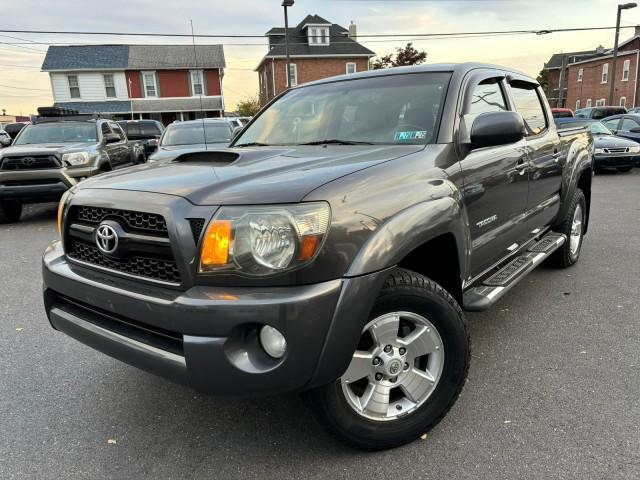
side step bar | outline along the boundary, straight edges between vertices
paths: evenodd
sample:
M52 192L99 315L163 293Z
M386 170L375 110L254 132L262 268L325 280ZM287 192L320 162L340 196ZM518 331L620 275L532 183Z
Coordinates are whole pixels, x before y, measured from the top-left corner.
M566 235L551 232L538 241L505 265L482 280L479 285L467 290L463 295L463 309L470 311L483 311L488 309L501 297L512 288L523 278L566 242Z

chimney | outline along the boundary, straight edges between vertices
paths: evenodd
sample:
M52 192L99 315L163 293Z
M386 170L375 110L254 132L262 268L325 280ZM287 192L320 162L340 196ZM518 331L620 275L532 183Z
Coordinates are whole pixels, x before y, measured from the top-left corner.
M353 40L357 40L357 27L354 21L352 19L351 22L349 26L349 37L353 39Z
M600 45L596 48L596 53L600 55L603 54L604 54L605 49L604 46Z

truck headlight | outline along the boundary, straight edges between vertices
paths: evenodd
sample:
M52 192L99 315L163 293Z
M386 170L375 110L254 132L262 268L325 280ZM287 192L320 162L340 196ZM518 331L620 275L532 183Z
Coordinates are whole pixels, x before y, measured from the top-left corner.
M251 276L263 276L298 268L311 262L319 252L329 226L330 210L327 203L309 203L293 205L244 207L221 207L208 226L201 246L199 272L204 273L223 271L232 271Z
M81 151L83 152L76 152L63 154L62 158L62 162L70 166L76 166L87 165L90 160L90 156L88 152Z
M635 146L629 147L629 153L640 153L640 144L639 146Z
M595 148L594 153L597 154L604 154L604 149L600 148Z

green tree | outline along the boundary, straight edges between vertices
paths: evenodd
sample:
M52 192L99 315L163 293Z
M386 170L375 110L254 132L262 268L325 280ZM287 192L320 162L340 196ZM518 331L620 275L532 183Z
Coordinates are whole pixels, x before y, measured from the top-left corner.
M251 117L255 115L260 109L260 103L259 96L256 94L238 102L237 107L238 112L240 116L244 116Z
M371 62L371 69L381 69L400 66L417 65L424 63L427 58L427 52L418 50L414 48L412 43L408 43L404 48L396 48L395 58L393 54L385 55Z
M545 91L547 91L547 88L549 84L548 74L548 70L541 70L536 79L543 89Z

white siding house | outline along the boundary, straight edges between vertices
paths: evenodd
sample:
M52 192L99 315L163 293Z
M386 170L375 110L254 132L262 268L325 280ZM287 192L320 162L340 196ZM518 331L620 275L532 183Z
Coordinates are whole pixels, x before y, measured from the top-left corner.
M117 72L109 71L103 72L51 72L50 76L54 102L85 101L125 100L128 99L128 93L124 71ZM77 78L80 97L72 97L71 92L69 76ZM115 91L110 91L116 96L108 96L107 89L108 80L105 82L105 75L113 75L113 86Z

